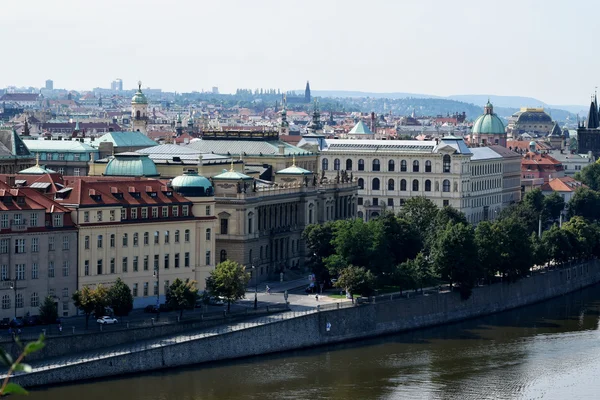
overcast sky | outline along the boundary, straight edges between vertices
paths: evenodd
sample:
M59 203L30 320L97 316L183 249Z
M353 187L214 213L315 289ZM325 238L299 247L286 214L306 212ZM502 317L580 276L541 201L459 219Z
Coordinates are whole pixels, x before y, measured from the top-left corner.
M456 94L486 94L532 96L551 104L586 104L600 79L600 2L595 0L476 0L318 0L211 0L6 0L1 3L0 24L3 57L0 70L0 86L42 86L46 78L54 79L55 88L85 89L108 87L114 78L123 78L125 88L133 88L140 78L146 86L171 91L207 90L217 85L221 92L231 92L238 88L278 88L282 90L301 89L309 79L313 89L424 93L442 96Z

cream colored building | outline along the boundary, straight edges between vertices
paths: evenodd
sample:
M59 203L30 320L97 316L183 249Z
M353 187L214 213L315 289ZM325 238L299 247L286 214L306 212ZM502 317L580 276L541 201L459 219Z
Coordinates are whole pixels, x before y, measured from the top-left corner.
M205 281L214 266L214 199L211 188L194 197L184 197L173 188L160 181L152 179L112 178L114 180L87 178L73 180L69 186L57 193L57 201L72 210L72 218L79 227L78 239L78 287L102 285L111 286L119 276L131 289L134 297L134 308L165 301L165 288L177 278L196 280L201 291L205 288Z
M482 220L494 219L502 208L511 203L506 199L512 197L517 202L520 198L520 181L513 181L517 175L513 173L505 174L505 166L510 164L509 170L514 168L516 154L498 146L483 148L468 148L462 138L448 136L435 141L369 140L347 140L325 139L320 150L321 171L332 181L341 170L357 179L359 188L358 197L358 216L368 220L379 215L387 209L397 213L408 198L419 196L426 197L439 207L451 206L465 213L470 222L476 223Z

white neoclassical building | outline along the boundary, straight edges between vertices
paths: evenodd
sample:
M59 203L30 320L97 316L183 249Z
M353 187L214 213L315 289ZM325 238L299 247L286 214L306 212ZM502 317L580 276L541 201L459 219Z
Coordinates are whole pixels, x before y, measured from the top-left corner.
M520 156L500 146L469 148L461 137L447 136L441 139L431 141L375 140L349 140L325 139L320 150L320 172L330 179L345 170L359 181L358 216L367 219L380 215L385 209L397 212L407 199L417 196L427 197L440 207L449 205L465 213L470 222L475 223L496 218L501 209L513 202L520 200L520 181L517 172L520 168Z

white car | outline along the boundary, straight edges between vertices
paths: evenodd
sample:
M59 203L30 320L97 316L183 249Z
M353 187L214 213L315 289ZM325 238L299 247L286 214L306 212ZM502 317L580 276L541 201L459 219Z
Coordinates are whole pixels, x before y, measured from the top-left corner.
M108 316L104 316L101 318L97 319L97 323L102 324L117 324L118 322L119 321L115 318L113 318Z

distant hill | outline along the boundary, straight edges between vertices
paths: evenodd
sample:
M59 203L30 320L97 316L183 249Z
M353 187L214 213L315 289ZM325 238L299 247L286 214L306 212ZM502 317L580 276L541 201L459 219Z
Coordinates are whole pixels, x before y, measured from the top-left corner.
M354 91L332 90L311 90L311 94L314 96L344 98L366 98L366 97L379 99L380 98L398 99L405 98L443 98L438 96L423 94L399 92L382 93ZM303 93L304 91L297 90L296 93Z

